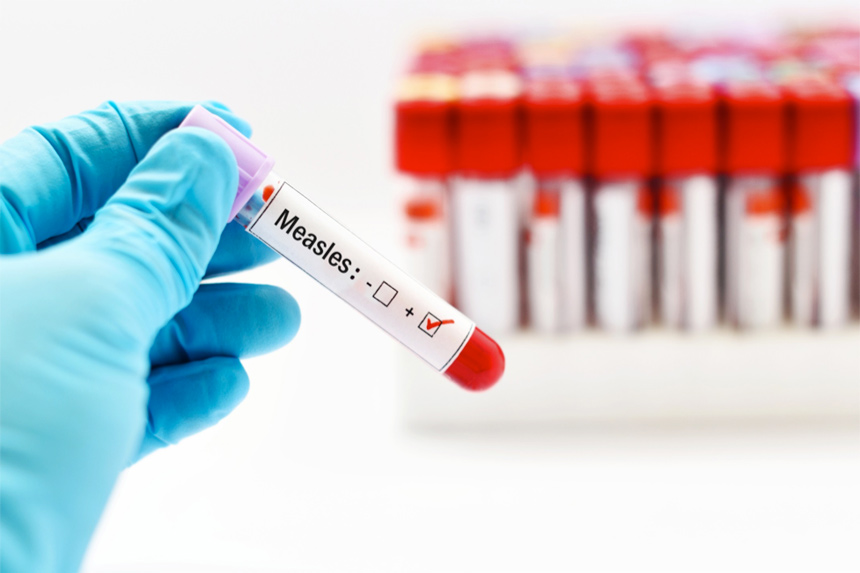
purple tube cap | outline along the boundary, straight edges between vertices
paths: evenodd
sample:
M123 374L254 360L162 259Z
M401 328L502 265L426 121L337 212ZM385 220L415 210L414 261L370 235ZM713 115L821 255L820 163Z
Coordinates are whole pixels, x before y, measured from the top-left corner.
M189 113L178 127L196 127L205 129L214 133L223 139L232 150L237 162L239 175L239 181L238 188L228 221L232 220L256 191L273 168L274 159L258 148L253 143L224 120L197 104Z

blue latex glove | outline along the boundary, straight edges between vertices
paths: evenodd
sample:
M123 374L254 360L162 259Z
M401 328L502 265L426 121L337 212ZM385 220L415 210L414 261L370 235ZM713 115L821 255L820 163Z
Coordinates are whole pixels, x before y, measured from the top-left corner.
M76 571L120 471L141 456L214 424L234 408L248 391L248 378L238 358L268 352L293 338L300 320L296 303L285 291L269 286L234 284L199 285L201 278L251 267L274 256L235 223L224 227L237 186L236 161L225 143L211 133L194 128L173 131L194 105L190 103L107 103L98 109L45 126L29 128L0 147L0 291L0 571ZM249 126L221 105L206 106L248 136Z

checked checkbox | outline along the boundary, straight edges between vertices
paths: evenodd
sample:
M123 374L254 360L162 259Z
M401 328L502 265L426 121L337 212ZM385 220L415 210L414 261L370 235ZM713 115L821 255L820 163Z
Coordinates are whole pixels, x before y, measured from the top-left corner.
M432 338L443 324L453 324L455 320L447 319L443 320L428 312L419 324L418 326L420 330Z

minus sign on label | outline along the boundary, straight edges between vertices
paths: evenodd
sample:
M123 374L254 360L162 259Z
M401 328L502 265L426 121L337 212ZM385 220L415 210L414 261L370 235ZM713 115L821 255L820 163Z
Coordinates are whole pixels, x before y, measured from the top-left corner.
M366 283L368 287L372 287L372 284L369 282Z

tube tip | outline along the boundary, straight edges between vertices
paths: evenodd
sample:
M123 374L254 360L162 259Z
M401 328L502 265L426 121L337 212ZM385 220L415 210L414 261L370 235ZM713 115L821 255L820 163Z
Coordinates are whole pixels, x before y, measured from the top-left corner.
M502 350L496 342L482 331L476 327L460 353L443 374L465 389L472 391L480 391L488 389L496 383L504 373L505 365L505 358Z

